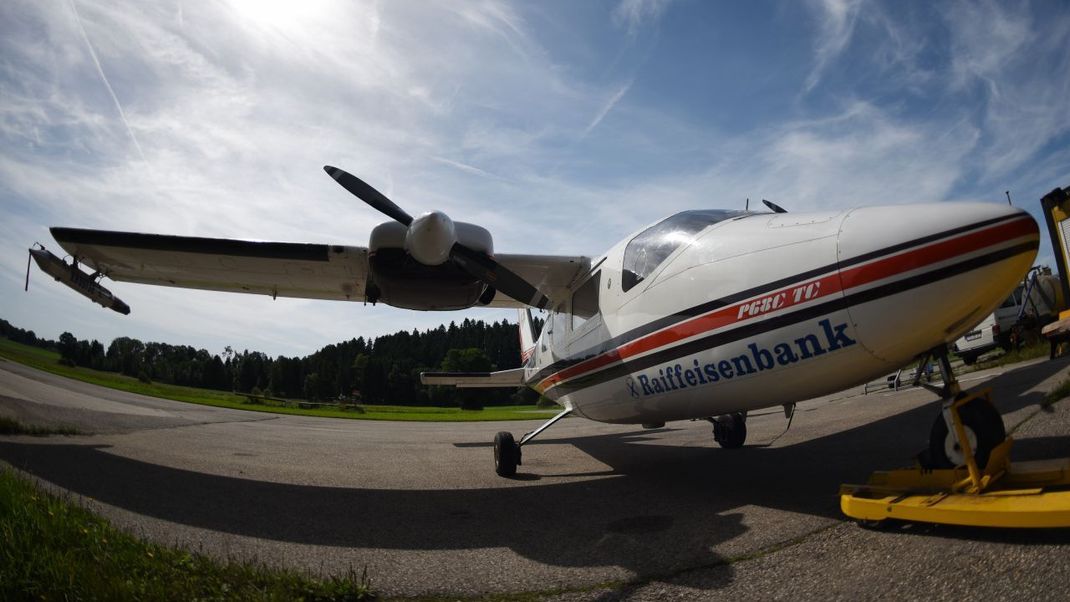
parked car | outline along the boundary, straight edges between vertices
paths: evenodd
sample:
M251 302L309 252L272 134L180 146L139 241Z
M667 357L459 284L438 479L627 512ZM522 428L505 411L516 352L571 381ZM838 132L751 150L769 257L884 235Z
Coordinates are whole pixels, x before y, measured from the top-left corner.
M974 364L979 356L996 348L1000 343L1001 328L997 318L997 313L994 312L985 317L982 322L957 340L953 346L956 353L968 365Z

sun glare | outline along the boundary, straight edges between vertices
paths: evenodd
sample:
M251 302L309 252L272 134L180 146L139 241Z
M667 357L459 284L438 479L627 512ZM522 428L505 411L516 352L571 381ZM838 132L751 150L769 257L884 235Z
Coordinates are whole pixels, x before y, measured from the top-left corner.
M324 15L333 3L329 0L228 0L238 18L248 25L261 29L282 32L301 28Z

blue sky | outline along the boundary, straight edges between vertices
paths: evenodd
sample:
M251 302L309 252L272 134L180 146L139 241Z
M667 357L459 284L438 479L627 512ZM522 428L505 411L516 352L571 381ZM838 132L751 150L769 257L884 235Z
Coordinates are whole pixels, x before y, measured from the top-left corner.
M1004 190L1040 219L1038 197L1070 182L1070 14L1064 2L722 2L647 0L593 2L381 2L253 0L131 3L8 0L0 9L0 317L50 338L66 331L106 342L123 335L220 350L226 345L288 355L305 354L332 342L474 317L512 320L512 312L484 310L445 314L110 283L112 290L134 308L128 317L105 311L36 272L24 294L25 249L36 240L58 251L46 228L57 225L220 237L365 245L369 230L383 218L343 191L320 168L327 163L362 176L413 214L435 208L491 229L497 251L596 255L645 223L685 208L742 208L745 199L770 198L792 211L887 203L968 200L1005 201ZM1046 237L1039 262L1053 262Z

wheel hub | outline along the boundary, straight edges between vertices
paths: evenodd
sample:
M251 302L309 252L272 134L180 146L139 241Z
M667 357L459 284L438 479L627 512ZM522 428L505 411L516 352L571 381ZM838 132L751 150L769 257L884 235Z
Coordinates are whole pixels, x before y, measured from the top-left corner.
M944 442L944 449L946 457L956 466L964 465L966 462L965 456L961 447L956 440L953 432L948 432ZM969 443L971 450L976 454L978 449L977 436L973 429L967 425L962 425L966 434L966 438Z

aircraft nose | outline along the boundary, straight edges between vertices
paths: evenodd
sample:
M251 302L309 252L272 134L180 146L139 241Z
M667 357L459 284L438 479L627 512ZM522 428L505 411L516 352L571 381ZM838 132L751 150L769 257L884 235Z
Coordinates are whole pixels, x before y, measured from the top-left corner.
M903 365L924 349L951 342L994 310L1010 293L1036 259L1040 231L1034 219L1022 209L991 203L945 203L922 205L867 207L850 211L842 223L837 243L839 273L845 301L860 342L877 358Z

